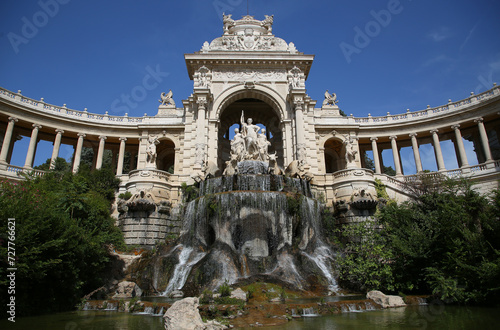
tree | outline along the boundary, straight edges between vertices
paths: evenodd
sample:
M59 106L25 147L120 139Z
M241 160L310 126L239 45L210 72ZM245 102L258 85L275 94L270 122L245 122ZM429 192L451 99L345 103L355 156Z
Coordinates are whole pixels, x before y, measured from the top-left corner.
M50 171L40 178L27 177L26 180L17 182L4 180L0 182L0 252L2 256L2 264L0 268L0 291L7 292L6 262L7 248L7 218L16 218L15 238L16 256L16 302L18 316L22 316L72 309L82 296L103 285L108 275L106 269L110 266L109 245L124 247L122 233L114 224L109 212L117 182L109 169L91 171L83 165L79 172L74 175L70 170L62 171ZM5 303L6 295L2 295L1 304Z

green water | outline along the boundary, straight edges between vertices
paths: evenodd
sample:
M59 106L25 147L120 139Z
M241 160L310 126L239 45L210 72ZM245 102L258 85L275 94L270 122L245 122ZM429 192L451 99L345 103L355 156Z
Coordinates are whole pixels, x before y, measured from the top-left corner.
M464 307L436 305L426 306L409 306L405 308L399 308L362 312L352 312L320 317L311 317L295 319L283 326L267 328L271 330L287 330L306 329L310 330L361 329L479 329L483 330L500 328L500 308ZM51 329L78 330L122 329L139 330L147 329L156 330L164 329L162 317L147 315L142 315L109 311L78 311L34 317L17 319L15 324L4 320L0 321L0 329L53 330ZM256 329L254 326L246 329Z

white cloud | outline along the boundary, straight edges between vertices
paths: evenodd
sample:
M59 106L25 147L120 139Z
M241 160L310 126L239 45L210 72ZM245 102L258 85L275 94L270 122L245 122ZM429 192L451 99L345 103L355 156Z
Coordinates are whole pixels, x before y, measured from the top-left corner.
M451 32L449 28L447 27L440 27L439 29L431 31L428 35L429 38L434 41L437 42L443 41L451 36Z

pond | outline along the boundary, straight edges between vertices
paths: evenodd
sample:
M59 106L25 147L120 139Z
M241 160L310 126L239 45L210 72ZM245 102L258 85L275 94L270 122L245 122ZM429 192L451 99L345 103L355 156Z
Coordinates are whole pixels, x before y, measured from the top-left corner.
M293 320L282 326L268 328L273 330L324 329L332 330L339 329L485 329L494 329L498 328L500 308L471 307L455 306L445 306L441 304L432 304L428 305L360 312L351 312L319 317L306 317ZM18 318L14 324L5 320L0 321L0 329L44 329L85 330L112 329L123 330L127 329L134 330L145 329L158 330L163 329L163 317L141 314L134 314L111 311L76 311L26 318ZM255 329L255 327L249 327L243 329Z

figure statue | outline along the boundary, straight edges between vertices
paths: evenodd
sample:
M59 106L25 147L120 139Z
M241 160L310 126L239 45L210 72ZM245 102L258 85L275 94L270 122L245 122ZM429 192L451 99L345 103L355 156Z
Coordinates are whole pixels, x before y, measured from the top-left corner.
M239 129L235 128L234 132L235 132L234 138L231 142L231 154L236 156L239 162L240 161L244 159L245 153L245 141L241 133L239 133Z
M158 101L162 104L160 105L170 105L174 107L175 107L175 103L172 97L173 95L172 91L170 89L169 92L167 94L163 92L161 94L161 99Z
M290 88L300 88L301 86L301 78L300 76L301 70L297 67L296 66L290 70L291 75L289 78L289 82Z
M265 19L261 22L262 26L266 28L268 30L268 34L272 34L272 30L273 18L274 15L268 16L269 15L264 15L265 17Z
M262 129L260 134L259 132L258 137L259 157L261 161L267 161L269 157L268 153L268 149L271 144L267 139L266 133L266 129Z
M223 26L224 34L228 34L229 32L228 30L235 25L235 21L231 18L232 14L227 15L226 16L224 12L223 15Z
M145 167L151 167L156 168L156 155L157 157L156 148L156 144L160 143L158 142L157 138L150 136L152 137L148 137L148 144L146 148L146 155L147 155L146 160L147 166Z
M203 66L195 73L195 78L197 82L197 87L210 88L211 80L210 73L209 75L210 70L207 67Z
M346 137L346 139L344 143L345 145L345 154L346 168L349 168L356 167L355 161L355 157L358 151L354 149L354 143L353 145L352 140L350 137Z
M335 93L330 94L328 90L326 90L325 94L325 98L323 102L323 106L330 105L336 105L338 102L337 97Z
M244 117L244 113L242 110L242 114L240 119L242 130L242 134L244 138L245 142L246 155L245 158L248 159L254 159L258 158L259 149L258 142L258 138L257 134L260 129L260 127L251 123L253 122L252 118L248 118L245 124Z

